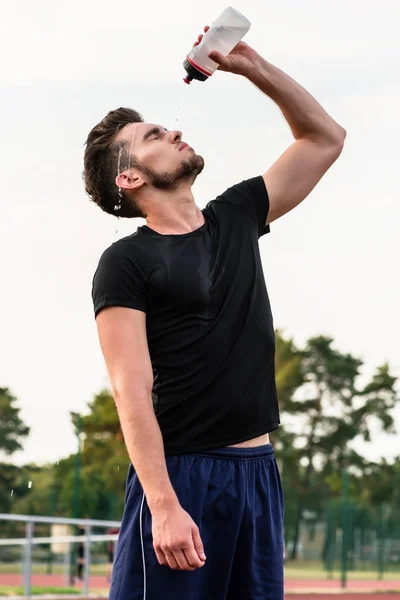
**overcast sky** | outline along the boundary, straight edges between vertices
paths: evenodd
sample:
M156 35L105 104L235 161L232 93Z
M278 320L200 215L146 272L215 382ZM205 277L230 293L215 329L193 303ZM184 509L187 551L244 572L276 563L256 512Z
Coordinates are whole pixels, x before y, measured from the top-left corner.
M143 220L119 222L88 201L81 180L83 144L90 129L110 110L125 105L141 111L146 119L173 129L182 90L182 61L197 35L226 5L220 2L179 0L146 2L89 0L49 1L3 0L0 5L0 92L1 126L0 163L1 174L0 263L2 279L0 323L0 386L8 386L18 398L22 416L32 430L24 451L13 458L17 461L53 461L74 451L76 446L68 411L84 411L87 403L108 381L98 343L90 296L92 276L101 252L113 241L134 231ZM339 350L355 353L365 361L364 376L371 376L376 366L388 360L395 374L400 375L399 336L399 223L400 46L398 40L399 0L270 0L236 0L234 4L253 24L245 40L271 62L289 73L313 94L348 133L344 154L300 208L273 224L271 234L260 241L264 268L276 325L301 344L308 336L324 333L335 338ZM277 107L246 80L233 75L217 73L206 83L193 82L186 92L179 125L187 141L206 159L206 167L194 188L196 203L201 207L231 184L266 171L291 142L291 134ZM370 459L398 454L398 439L377 435L366 451Z

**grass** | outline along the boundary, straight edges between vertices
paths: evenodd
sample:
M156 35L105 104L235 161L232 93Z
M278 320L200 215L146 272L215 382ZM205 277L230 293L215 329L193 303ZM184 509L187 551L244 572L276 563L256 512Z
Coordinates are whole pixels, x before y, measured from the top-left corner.
M0 574L22 574L22 566L19 562L17 563L0 563ZM106 565L102 564L96 565L91 565L90 570L90 574L95 575L99 575L106 576ZM47 565L43 563L32 563L32 574L47 574ZM57 565L53 565L52 574L60 575L64 573L64 566L60 564L55 564Z
M299 562L288 562L285 567L285 576L288 580L292 579L311 580L319 579L323 580L327 580L327 574L320 563ZM349 580L378 580L378 574L377 570L371 569L366 570L362 570L348 571L347 576ZM395 580L400 581L400 571L384 572L383 579L388 581ZM333 574L333 579L340 579L340 572L339 568L336 568Z
M44 587L34 586L31 590L31 595L54 594L62 595L67 594L81 594L80 590L76 588ZM24 596L24 589L21 587L4 586L0 586L0 596Z

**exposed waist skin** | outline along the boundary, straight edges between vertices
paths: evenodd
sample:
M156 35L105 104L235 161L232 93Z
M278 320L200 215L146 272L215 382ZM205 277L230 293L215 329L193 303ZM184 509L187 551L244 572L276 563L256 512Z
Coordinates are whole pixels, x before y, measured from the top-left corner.
M250 440L233 445L227 447L255 447L265 445L270 443L269 434L265 434L260 436L259 436Z

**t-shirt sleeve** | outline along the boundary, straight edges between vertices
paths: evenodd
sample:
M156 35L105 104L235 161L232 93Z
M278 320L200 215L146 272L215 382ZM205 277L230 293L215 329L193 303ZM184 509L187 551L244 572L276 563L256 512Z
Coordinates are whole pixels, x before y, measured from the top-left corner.
M250 214L257 229L258 237L270 232L270 225L266 225L269 209L269 199L263 176L258 176L243 181L231 187L218 197L216 200L228 202L233 206L240 207L245 210Z
M118 306L136 309L146 312L146 282L142 268L137 258L131 254L133 253L122 246L118 247L118 244L114 244L105 251L101 257L93 279L92 292L92 297L95 316L105 307Z

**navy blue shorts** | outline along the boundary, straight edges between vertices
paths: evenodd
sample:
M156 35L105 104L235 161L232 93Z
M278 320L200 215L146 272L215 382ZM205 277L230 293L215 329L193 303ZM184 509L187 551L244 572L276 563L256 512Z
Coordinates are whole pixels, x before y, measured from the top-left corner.
M158 563L152 542L151 517L140 483L131 465L128 475L124 513L116 553L109 600L283 600L283 496L281 482L272 447L268 445L252 448L226 448L193 454L167 457L167 466L170 478L181 505L190 515L199 528L207 559L204 566L193 571L174 570Z

